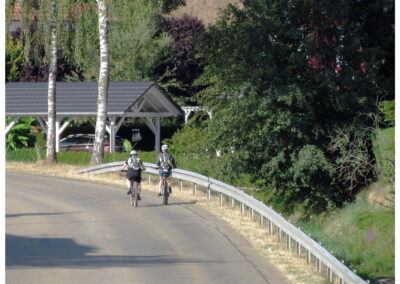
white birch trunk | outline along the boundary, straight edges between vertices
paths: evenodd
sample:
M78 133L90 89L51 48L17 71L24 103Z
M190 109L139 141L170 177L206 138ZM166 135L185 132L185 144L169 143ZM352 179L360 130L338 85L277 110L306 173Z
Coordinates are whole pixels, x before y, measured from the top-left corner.
M51 32L51 47L50 54L49 71L48 94L48 120L47 145L47 149L46 162L57 163L56 154L56 136L56 129L55 125L56 119L56 85L57 63L57 33L55 20L56 14L56 6L55 1L52 1L52 7Z
M103 163L104 159L104 140L107 115L107 102L109 82L109 58L108 35L108 27L107 8L104 0L97 0L99 11L99 28L100 50L100 68L98 84L98 96L97 107L98 107L96 124L95 131L95 139L94 148L91 160L91 165L98 165Z

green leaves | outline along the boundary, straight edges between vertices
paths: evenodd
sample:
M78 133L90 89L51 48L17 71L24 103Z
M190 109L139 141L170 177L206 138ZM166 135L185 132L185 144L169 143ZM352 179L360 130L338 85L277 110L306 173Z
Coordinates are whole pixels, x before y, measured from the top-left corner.
M30 146L28 145L33 145L34 137L34 136L30 131L30 127L32 123L36 119L32 118L20 118L18 121L9 132L7 135L6 140L6 146L7 150L12 150L18 148L22 148Z

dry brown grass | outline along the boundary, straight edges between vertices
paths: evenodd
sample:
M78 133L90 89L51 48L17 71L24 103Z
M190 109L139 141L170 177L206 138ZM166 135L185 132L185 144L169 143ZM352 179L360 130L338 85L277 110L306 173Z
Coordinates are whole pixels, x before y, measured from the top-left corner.
M284 242L279 243L277 240L277 235L269 235L268 230L252 220L248 213L241 215L240 210L229 205L225 206L219 206L218 197L213 195L211 200L207 200L205 193L200 187L194 196L192 183L183 182L183 190L179 191L177 182L173 180L173 197L185 200L196 201L195 206L199 206L207 210L217 217L228 223L251 243L253 247L293 283L326 283L326 279L317 273L315 266L307 264L303 254L302 258L298 257L293 250L287 250ZM78 175L74 172L82 167L56 164L50 166L43 162L34 164L15 162L6 162L6 170L13 171L22 171L37 174L51 176L57 176L100 183L117 185L122 187L126 186L123 173L112 173L100 175L96 175L84 174ZM152 180L149 184L144 178L142 184L143 190L158 192L158 186L157 177L151 176Z
M175 11L173 12L171 16L176 17L181 17L186 14L187 15L197 18L203 22L206 26L215 24L217 17L218 17L219 9L224 9L227 5L231 3L233 4L239 2L236 0L186 0L186 5L180 7Z

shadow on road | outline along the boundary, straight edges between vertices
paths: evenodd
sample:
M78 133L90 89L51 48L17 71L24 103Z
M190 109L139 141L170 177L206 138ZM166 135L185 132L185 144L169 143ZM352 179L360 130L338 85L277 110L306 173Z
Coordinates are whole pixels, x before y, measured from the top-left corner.
M162 200L160 200L160 204L153 204L141 205L139 202L139 206L142 207L154 207L167 206L171 206L188 205L192 205L197 203L196 199L188 202L169 202L168 205L164 205L162 202Z
M95 269L101 267L130 267L172 265L178 264L211 263L228 263L225 261L211 260L211 261L189 258L183 258L178 256L168 255L131 256L119 255L88 255L96 252L96 248L77 244L73 239L67 238L33 238L10 235L6 234L6 269L10 269L24 267L48 267L81 268L91 268Z
M6 218L18 217L29 216L42 216L57 215L74 214L79 213L81 212L66 212L68 213L62 212L49 212L47 213L29 213L11 214L6 214Z

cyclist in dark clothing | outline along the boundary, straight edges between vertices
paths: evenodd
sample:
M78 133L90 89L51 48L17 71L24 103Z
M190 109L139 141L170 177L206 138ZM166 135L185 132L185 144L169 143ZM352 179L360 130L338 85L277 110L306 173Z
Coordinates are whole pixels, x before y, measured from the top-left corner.
M131 182L137 182L138 184L138 192L139 196L138 199L141 200L140 196L141 192L141 171L146 169L143 164L138 155L137 151L133 150L130 153L130 157L126 160L124 164L121 168L121 170L123 170L127 167L128 167L127 174L127 185L129 189L127 193L128 194L132 193L131 192L130 190Z
M156 164L159 170L160 181L159 186L159 191L158 195L161 196L161 193L163 170L167 170L167 180L170 194L171 193L172 193L170 182L171 170L172 168L176 168L176 165L174 157L168 152L169 148L168 145L163 145L161 149L163 151L162 152L157 158Z

